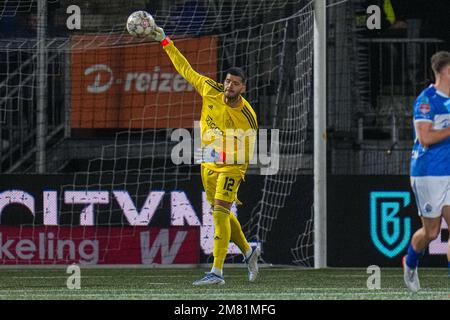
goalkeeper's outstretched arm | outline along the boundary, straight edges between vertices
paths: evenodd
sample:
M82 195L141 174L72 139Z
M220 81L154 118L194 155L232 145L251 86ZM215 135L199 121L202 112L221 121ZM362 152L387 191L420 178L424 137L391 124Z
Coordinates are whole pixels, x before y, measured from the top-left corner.
M165 35L164 30L160 27L156 27L154 31L150 35L150 37L157 41L161 43L164 49L168 55L178 73L190 83L196 90L200 95L202 95L204 84L209 78L200 74L195 71L187 60L175 46L173 42L169 37Z

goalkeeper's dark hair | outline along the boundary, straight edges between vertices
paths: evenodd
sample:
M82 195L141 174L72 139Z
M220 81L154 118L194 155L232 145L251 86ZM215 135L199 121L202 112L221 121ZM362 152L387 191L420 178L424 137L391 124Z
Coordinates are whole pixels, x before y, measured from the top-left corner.
M245 73L242 68L236 67L232 67L228 69L225 75L225 76L229 74L234 76L238 76L243 80L241 81L245 84L247 80Z

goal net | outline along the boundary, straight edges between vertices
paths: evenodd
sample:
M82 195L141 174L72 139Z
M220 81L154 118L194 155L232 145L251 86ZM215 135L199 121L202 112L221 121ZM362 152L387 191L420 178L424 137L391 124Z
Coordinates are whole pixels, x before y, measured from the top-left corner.
M2 264L115 264L211 263L214 229L211 209L204 194L198 166L192 159L201 108L201 98L175 70L160 45L149 40L133 38L126 33L125 22L130 13L137 10L149 11L197 72L221 83L229 66L243 67L248 78L245 96L258 115L259 129L255 162L251 164L238 195L244 205L232 207L233 213L237 215L250 242L261 246L266 263L313 266L313 215L312 142L313 2L305 0L265 1L180 1L170 5L163 1L150 5L145 1L48 1L46 12L46 41L47 125L45 135L54 134L46 140L46 171L54 175L22 177L1 186L0 197L2 242L11 241L11 251L1 257ZM2 133L14 145L26 144L32 154L37 151L35 118L38 69L36 24L39 19L38 0L5 1L0 10L0 24L10 25L27 23L25 33L15 34L13 29L0 43L1 64L8 67L0 68ZM12 145L2 148L2 172L34 172L33 161L23 161L29 154L11 152ZM81 29L68 30L67 20L77 11L65 11L71 5L78 6L81 16ZM239 248L230 243L228 262L242 262ZM16 125L23 126L26 120L31 123L29 140L21 138Z

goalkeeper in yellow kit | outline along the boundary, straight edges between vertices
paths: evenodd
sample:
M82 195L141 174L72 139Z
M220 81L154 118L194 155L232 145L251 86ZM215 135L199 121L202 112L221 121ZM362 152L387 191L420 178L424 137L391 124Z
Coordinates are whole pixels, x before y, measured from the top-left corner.
M217 82L196 72L170 39L165 34L162 28L157 27L150 37L161 43L176 69L195 89L203 97L200 126L201 132L201 148L198 162L201 162L201 177L208 201L213 208L213 215L215 228L213 253L214 257L213 268L204 277L194 282L193 285L224 284L223 267L227 253L230 240L236 244L242 252L248 265L248 276L250 281L254 281L258 273L258 259L260 255L260 250L258 246L251 248L243 233L240 223L230 210L231 206L234 201L240 204L237 195L238 188L245 175L249 160L252 156L258 127L256 115L251 106L241 95L245 90L245 76L240 68L232 68L228 71L223 84Z

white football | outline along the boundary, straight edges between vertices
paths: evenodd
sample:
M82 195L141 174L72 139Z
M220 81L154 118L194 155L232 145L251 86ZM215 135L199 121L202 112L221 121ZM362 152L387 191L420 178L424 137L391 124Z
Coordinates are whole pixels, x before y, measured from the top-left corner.
M139 37L145 37L149 35L155 28L156 24L153 17L148 13L144 11L136 11L129 16L127 20L127 25L126 23L127 30L132 36Z

